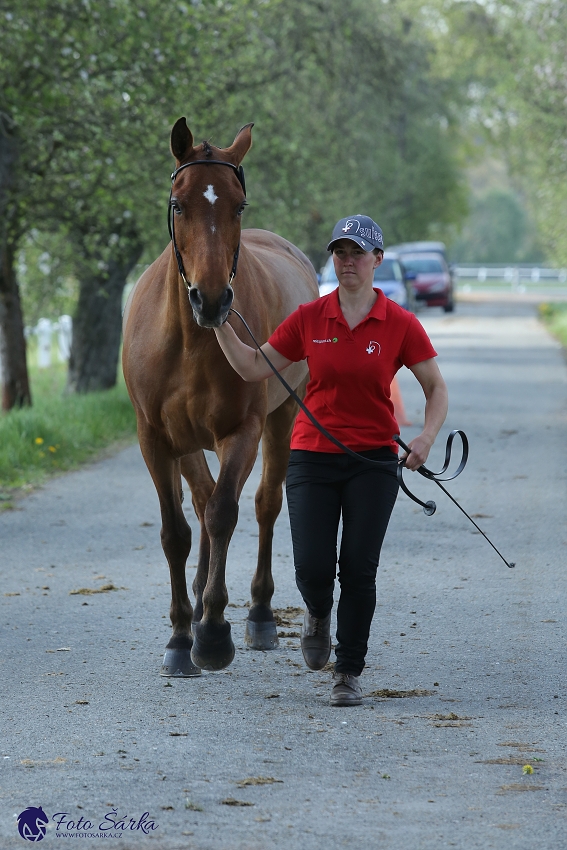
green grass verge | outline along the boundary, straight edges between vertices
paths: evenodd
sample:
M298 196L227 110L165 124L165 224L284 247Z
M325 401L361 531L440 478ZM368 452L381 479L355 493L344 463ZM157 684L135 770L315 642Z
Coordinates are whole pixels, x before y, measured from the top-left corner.
M567 347L567 303L544 303L539 306L539 315L541 319L546 325L551 333L561 342L563 346Z
M82 395L64 395L67 370L66 364L58 364L42 370L31 364L30 376L33 406L0 414L0 509L10 507L15 488L29 489L54 474L75 468L83 462L91 459L113 443L134 440L136 432L135 415L121 375L116 387L110 390Z

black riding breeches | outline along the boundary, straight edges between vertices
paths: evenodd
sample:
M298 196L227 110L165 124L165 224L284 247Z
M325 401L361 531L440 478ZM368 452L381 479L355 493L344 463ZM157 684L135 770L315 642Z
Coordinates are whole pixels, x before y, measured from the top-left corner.
M376 575L382 544L398 491L396 472L397 456L387 447L361 453L372 460L391 461L374 467L347 454L323 453L292 449L287 475L286 490L290 519L297 585L311 614L322 619L332 610L337 561L337 543L339 523L342 516L342 535L338 559L340 592L337 615L336 671L359 676L363 669L371 623L376 603Z

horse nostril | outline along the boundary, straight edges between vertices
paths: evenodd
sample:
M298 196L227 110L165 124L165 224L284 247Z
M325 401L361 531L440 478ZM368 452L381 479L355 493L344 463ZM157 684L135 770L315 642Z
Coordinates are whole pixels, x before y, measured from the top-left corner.
M189 300L192 307L197 313L201 312L203 305L203 299L201 294L197 287L192 286L189 291Z
M221 299L221 311L225 312L229 310L233 301L234 293L232 287L228 286L225 290Z

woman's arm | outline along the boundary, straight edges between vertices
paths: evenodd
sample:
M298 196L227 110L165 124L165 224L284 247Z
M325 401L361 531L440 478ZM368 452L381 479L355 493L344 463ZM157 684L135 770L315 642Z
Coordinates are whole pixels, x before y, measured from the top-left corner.
M416 364L410 368L422 387L426 399L425 412L425 419L423 431L408 444L411 450L406 460L406 467L410 470L415 470L426 462L430 450L440 429L446 418L448 407L448 397L447 388L436 361L432 358Z
M247 382L259 381L269 377L274 374L258 350L252 348L244 343L239 339L231 326L226 322L220 327L214 329L220 346L231 365L242 378ZM267 342L261 348L277 370L281 371L293 362L282 355Z

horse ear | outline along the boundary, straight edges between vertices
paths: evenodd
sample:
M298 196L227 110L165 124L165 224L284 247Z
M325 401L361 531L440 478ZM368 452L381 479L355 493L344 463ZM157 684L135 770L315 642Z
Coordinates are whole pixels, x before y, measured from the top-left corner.
M187 125L185 117L180 117L172 128L171 137L171 152L177 161L178 165L189 156L193 148L193 137L191 132Z
M226 151L235 165L239 166L252 144L252 139L251 130L254 125L253 122L244 126L237 134L233 143Z

